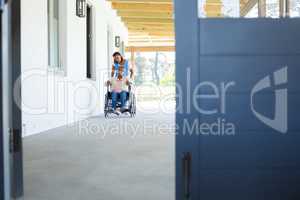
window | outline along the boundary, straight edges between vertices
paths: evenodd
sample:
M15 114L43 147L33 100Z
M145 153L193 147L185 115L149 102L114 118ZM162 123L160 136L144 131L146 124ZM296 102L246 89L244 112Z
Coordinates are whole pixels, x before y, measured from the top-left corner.
M244 18L242 17L250 18L254 18L263 17L272 18L289 17L287 16L296 17L300 17L300 0L198 0L199 14L199 18Z
M280 16L280 4L279 0L266 0L266 17L273 18L279 18Z
M59 0L48 0L48 65L52 68L61 68L60 63L60 54L59 35Z
M254 7L253 5L253 7L245 16L245 18L257 18L258 16L258 4L256 3Z
M290 0L290 5L289 3L290 9L290 17L300 17L300 0Z

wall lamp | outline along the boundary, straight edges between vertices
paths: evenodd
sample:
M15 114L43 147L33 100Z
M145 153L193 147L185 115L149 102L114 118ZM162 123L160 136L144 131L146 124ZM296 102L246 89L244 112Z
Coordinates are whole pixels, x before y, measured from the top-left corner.
M115 36L115 47L120 47L121 43L121 39L120 36Z
M86 16L86 7L87 5L86 0L76 0L76 14L77 16L82 18Z

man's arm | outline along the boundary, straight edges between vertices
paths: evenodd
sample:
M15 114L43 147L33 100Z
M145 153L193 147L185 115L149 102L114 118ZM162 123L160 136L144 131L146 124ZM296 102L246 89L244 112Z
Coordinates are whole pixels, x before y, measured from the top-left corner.
M113 78L115 74L115 69L114 65L112 65L111 76L111 78Z

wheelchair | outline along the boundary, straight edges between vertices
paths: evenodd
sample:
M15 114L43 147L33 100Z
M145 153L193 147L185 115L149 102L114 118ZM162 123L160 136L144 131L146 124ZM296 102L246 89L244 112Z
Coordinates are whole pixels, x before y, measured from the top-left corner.
M136 116L136 98L134 93L132 84L131 82L128 86L128 91L126 97L125 109L121 111L123 112L120 113L126 113L130 114L131 119L132 118ZM110 114L113 114L112 99L112 93L110 84L107 84L107 91L105 95L105 99L104 114L105 118L108 118ZM120 109L121 107L120 96L119 94L117 98L116 109Z

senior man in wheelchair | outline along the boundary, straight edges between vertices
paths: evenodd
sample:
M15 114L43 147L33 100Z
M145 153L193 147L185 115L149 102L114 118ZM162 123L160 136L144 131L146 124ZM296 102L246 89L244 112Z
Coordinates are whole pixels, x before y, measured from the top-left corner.
M112 66L111 79L107 82L108 86L111 86L112 109L112 112L118 115L123 112L127 110L128 110L128 105L126 105L128 90L132 82L133 74L133 69L129 68L129 65L128 60L124 59L122 55L118 52L115 52L113 55L114 62ZM118 97L119 97L121 105L120 110L121 111L117 110L117 103ZM130 75L129 77L129 73L130 71Z

